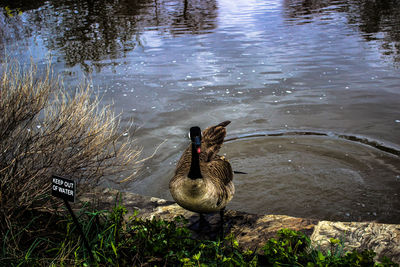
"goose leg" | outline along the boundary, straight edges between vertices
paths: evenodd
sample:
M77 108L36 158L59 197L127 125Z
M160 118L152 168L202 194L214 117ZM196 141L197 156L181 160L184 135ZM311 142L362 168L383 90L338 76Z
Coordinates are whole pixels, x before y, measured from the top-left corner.
M201 213L199 213L200 217L199 222L199 228L201 229L208 224L207 220L205 219L203 214Z
M198 221L193 223L193 224L189 226L189 230L190 229L194 231L198 232L206 230L210 230L211 228L211 226L209 222L207 221L202 213L199 213L200 217Z
M224 216L225 208L222 208L220 211L220 237L222 240L224 233Z

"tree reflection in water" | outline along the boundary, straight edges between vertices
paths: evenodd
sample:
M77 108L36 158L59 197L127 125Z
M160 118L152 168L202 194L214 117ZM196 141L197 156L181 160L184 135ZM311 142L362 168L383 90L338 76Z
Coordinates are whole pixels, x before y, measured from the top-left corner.
M330 12L344 13L348 24L353 25L361 32L361 36L367 41L371 41L380 40L383 54L391 57L394 62L400 63L400 5L398 0L382 0L378 1L372 0L352 0L348 1L328 0L284 0L285 16L296 23L310 23L315 16L322 16Z
M65 0L37 1L1 1L0 7L4 11L0 13L0 51L4 50L7 45L19 40L23 41L30 37L41 36L47 49L56 51L63 59L69 68L78 64L87 72L92 72L94 67L99 72L104 65L117 64L116 59L125 57L126 54L141 45L141 36L143 32L155 30L160 34L175 36L182 34L203 34L212 32L217 26L218 9L217 0L106 0L96 1L92 0L80 1ZM357 28L365 40L370 41L379 40L384 55L389 56L396 62L400 62L400 6L397 0L366 1L356 0L345 1L335 0L283 0L283 10L286 21L297 24L311 23L316 16L323 16L333 12L345 15L347 22Z
M125 57L126 53L141 45L141 35L144 31L155 30L163 34L177 35L182 33L197 34L207 33L216 28L217 8L215 0L184 0L180 1L154 0L130 0L98 1L89 0L85 1L50 1L43 3L40 7L36 6L30 10L23 6L23 3L3 4L3 9L22 10L24 19L19 16L10 17L6 14L1 14L0 23L5 32L0 37L0 43L5 44L40 34L48 50L57 50L62 56L67 66L71 67L79 64L87 72L91 72L94 66L99 72L102 66L116 63L115 59Z

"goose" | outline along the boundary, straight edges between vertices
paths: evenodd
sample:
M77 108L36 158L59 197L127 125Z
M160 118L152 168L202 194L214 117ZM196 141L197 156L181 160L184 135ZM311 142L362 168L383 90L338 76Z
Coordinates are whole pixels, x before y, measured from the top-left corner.
M200 213L199 228L206 222L202 213L220 212L221 222L221 229L223 226L223 218L225 207L232 198L234 194L235 190L233 182L233 172L230 163L223 157L217 155L221 147L226 135L226 127L231 121L224 121L217 125L209 127L202 132L198 126L191 127L189 134L191 143L183 153L176 167L175 173L169 184L169 188L172 196L178 205L190 211Z

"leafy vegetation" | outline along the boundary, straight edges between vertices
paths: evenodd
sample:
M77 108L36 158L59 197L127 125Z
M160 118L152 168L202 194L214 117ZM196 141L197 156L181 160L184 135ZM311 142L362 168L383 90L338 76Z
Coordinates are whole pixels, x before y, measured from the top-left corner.
M264 254L265 265L272 266L303 266L312 267L316 266L320 267L325 266L399 266L386 257L380 259L380 263L374 262L374 258L377 254L370 250L346 252L343 249L343 242L337 239L330 238L331 249L325 252L324 252L311 246L311 241L307 236L300 232L287 229L283 229L277 232L278 239L273 238L268 241L263 248Z
M310 239L301 232L285 229L278 231L277 239L271 238L260 251L243 250L233 235L229 234L221 240L198 240L193 238L190 230L186 227L187 221L182 217L178 217L173 221L169 222L160 219L144 220L138 217L136 212L129 219L124 220L127 210L118 200L111 211L94 209L87 203L77 214L94 256L94 262L92 262L73 221L69 215L59 215L52 220L52 231L30 240L29 245L25 247L25 252L22 257L14 258L4 250L0 263L9 266L33 266L37 265L60 266L309 266L398 266L385 257L380 263L374 262L375 253L369 250L361 251L343 252L343 245L339 240L331 239L331 250L324 252L312 247ZM44 218L39 218L27 226L26 230L35 230L34 225Z

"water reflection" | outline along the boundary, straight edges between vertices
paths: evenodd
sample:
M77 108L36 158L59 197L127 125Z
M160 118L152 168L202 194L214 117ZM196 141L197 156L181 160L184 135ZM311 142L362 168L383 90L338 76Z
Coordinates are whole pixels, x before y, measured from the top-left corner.
M190 0L184 0L182 8L182 2L178 2L176 10L173 16L173 22L171 25L171 33L175 35L178 34L185 34L190 33L194 34L205 33L211 33L216 27L216 20L218 15L217 10L218 12L216 1L214 0Z
M369 0L365 1L361 0L343 1L333 0L284 0L285 16L292 21L299 24L312 22L314 18L318 17L322 20L327 20L332 19L332 13L336 14L335 19L341 19L337 16L344 15L348 24L358 28L363 38L367 41L381 40L380 45L384 55L389 56L396 62L400 62L400 8L399 1L395 0L383 0L379 1Z
M385 55L391 56L395 62L400 62L400 6L399 1L393 0L383 0L381 1L355 1L354 11L348 13L349 23L358 26L360 30L364 33L363 36L367 41L378 39L382 41L382 45L381 46Z
M47 49L57 51L69 68L78 64L87 72L91 72L94 68L99 72L104 65L115 64L116 59L125 57L127 53L142 45L141 35L144 31L155 30L161 34L176 36L182 34L200 34L209 33L217 28L218 6L216 0L178 0L174 1L160 0L131 0L95 1L91 0L81 1L54 1L3 1L0 5L4 11L0 15L0 49L4 51L4 45L33 36L41 36ZM400 6L396 0L369 1L354 0L350 1L326 0L283 0L283 6L286 19L297 24L312 23L314 18L319 17L322 21L345 18L349 24L359 29L363 38L368 41L374 41L379 40L380 49L385 56L389 56L396 62L400 62Z
M144 31L155 30L174 35L184 33L200 34L209 32L216 27L217 7L215 0L202 1L198 0L165 1L155 0L131 0L97 1L87 0L85 1L58 1L38 2L34 5L18 3L3 3L4 12L1 16L0 23L2 32L0 43L4 43L30 37L31 35L40 36L44 41L45 46L50 50L56 50L68 67L80 64L85 72L91 72L94 66L98 72L102 66L116 63L116 59L125 57L128 52L142 45L140 36ZM23 16L10 14L17 12L27 12ZM97 63L109 59L108 63Z
M296 23L311 23L311 19L316 16L324 12L324 9L327 7L332 6L337 3L337 1L325 0L284 0L285 14L288 19L289 18L296 19Z

